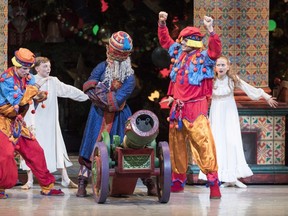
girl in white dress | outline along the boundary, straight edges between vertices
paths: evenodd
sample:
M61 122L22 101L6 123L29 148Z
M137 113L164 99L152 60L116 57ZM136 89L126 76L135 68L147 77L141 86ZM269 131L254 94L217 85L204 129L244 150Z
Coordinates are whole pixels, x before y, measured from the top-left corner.
M68 176L66 167L73 166L68 156L62 134L59 121L58 102L58 97L71 99L79 102L89 100L88 96L80 90L73 86L63 83L56 77L50 76L51 66L50 60L45 57L36 57L35 68L37 74L35 77L36 82L38 85L40 90L48 92L47 99L43 104L39 104L35 110L35 104L31 104L27 113L25 116L25 120L27 125L34 134L44 151L47 167L51 173L56 172L58 169L62 175L61 185L64 187L77 188L77 184L71 181ZM27 170L28 178L27 183L21 189L30 189L33 185L33 174L23 159L22 161L21 159L20 166L23 170ZM45 108L42 106L45 105Z
M259 100L261 97L265 99L270 106L275 108L278 103L273 97L264 92L264 90L260 88L255 88L239 78L234 71L230 70L230 63L227 57L222 56L217 59L215 67L215 77L210 110L209 117L213 135L215 140L218 166L218 176L220 181L225 183L221 185L222 187L233 186L244 188L248 187L237 179L252 176L253 174L246 162L243 149L240 125L238 112L234 96L234 87L238 87L246 93L248 97L254 100ZM198 179L206 180L206 176L200 171Z

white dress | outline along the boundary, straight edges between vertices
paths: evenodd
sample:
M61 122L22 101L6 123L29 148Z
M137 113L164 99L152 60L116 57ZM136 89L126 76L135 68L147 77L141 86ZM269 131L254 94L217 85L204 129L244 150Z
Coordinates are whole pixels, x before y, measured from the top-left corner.
M35 110L34 104L31 104L27 113L24 118L27 125L32 131L44 151L47 167L51 173L56 171L61 168L72 166L72 163L69 158L67 152L66 147L62 135L59 120L58 101L58 97L64 98L68 98L72 99L76 101L84 101L88 100L88 96L74 86L68 85L62 82L56 77L49 76L47 80L40 88L39 90L48 91L47 99L44 103L46 107L42 108L40 103L37 107L35 114L30 113L34 108ZM20 163L20 168L24 170L31 170L22 159ZM43 78L38 75L35 75L36 83L40 83Z
M252 176L253 174L246 162L244 154L241 133L238 111L234 97L234 84L231 79L226 76L223 80L217 79L215 80L213 90L209 118L215 142L218 166L218 177L221 182L235 182L237 179ZM271 96L264 92L264 90L260 88L255 88L244 81L240 79L239 88L243 90L247 95L247 96L253 100L258 100L262 97L268 100ZM200 171L198 178L200 179L207 180L206 176Z

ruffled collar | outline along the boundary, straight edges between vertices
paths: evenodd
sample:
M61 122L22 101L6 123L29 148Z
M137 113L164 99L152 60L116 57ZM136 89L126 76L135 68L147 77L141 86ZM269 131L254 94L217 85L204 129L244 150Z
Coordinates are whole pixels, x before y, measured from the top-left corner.
M221 79L218 78L214 80L213 89L213 95L218 96L224 96L235 93L234 92L234 84L232 80L227 76L226 76Z

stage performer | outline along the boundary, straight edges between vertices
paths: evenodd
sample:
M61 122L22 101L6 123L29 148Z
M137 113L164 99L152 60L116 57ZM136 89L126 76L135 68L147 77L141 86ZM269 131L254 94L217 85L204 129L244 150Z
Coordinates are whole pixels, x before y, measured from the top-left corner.
M82 141L79 153L79 157L80 169L78 179L78 191L76 195L79 197L83 197L87 196L86 186L87 186L91 170L91 158L96 141L101 141L101 134L105 129L110 135L111 140L113 140L113 135L119 135L122 143L125 130L125 123L132 114L130 109L126 102L126 101L132 93L135 87L135 80L134 71L131 65L130 55L132 51L133 45L132 40L128 33L121 31L113 33L109 40L106 53L107 57L106 61L99 63L93 70L90 76L83 86L83 90L89 97L92 103ZM150 179L142 179L143 183L148 187L148 195L155 195L156 191L154 182Z
M36 83L40 85L39 90L48 92L47 98L42 106L35 108L35 104L31 104L29 109L24 119L28 127L35 135L44 151L47 167L51 173L56 172L58 169L61 173L61 186L68 188L77 188L77 185L69 178L66 167L72 166L72 162L69 159L59 123L58 102L58 98L69 98L73 100L81 102L89 99L87 95L82 91L73 86L63 83L56 77L50 76L51 68L50 60L46 57L36 57L36 60L34 68L37 74L35 76ZM33 173L26 164L24 160L21 160L20 166L23 170L27 170L28 181L20 188L24 189L30 189L33 185Z
M260 88L256 88L250 85L238 77L235 71L231 69L230 62L226 56L222 56L217 59L215 67L215 77L210 111L209 114L209 119L211 124L211 128L215 139L218 162L218 174L220 182L226 182L220 186L223 187L231 187L235 186L241 188L246 188L247 186L238 179L252 176L253 174L246 161L243 148L239 118L238 112L234 95L234 88L237 87L244 91L247 95L247 96L253 100L258 100L263 97L269 105L274 108L277 107L278 103L272 96L264 92L264 90ZM199 179L206 180L206 176L200 171L199 175Z
M216 60L221 54L222 45L218 35L214 32L213 25L213 18L204 15L204 24L208 31L209 36L208 41L208 49L204 49L202 40L204 36L198 28L190 26L183 29L180 33L176 42L170 37L166 23L168 14L163 11L159 13L158 30L158 36L160 44L163 48L167 49L171 57L172 65L170 75L171 80L168 91L168 99L161 101L173 104L170 111L169 140L172 169L172 181L171 192L178 192L183 191L187 179L186 174L188 166L188 159L187 155L188 151L186 144L190 144L191 153L203 173L207 175L208 183L210 187L210 199L216 199L221 198L219 183L217 172L218 168L214 141L207 117L208 111L208 101L212 94L212 88L214 75L213 68Z
M42 195L55 196L63 196L64 194L60 189L58 190L54 189L55 177L48 171L43 150L31 132L27 127L23 119L33 99L36 104L47 99L47 93L39 90L35 83L35 79L33 75L29 73L30 69L34 66L35 60L34 54L29 50L25 48L21 48L15 52L15 55L12 59L13 66L9 68L1 74L0 81L0 126L1 124L0 134L0 199L6 198L9 196L5 193L5 189L12 188L16 184L18 176L18 170L16 162L14 158L14 151L18 152L25 161L36 177L40 185Z

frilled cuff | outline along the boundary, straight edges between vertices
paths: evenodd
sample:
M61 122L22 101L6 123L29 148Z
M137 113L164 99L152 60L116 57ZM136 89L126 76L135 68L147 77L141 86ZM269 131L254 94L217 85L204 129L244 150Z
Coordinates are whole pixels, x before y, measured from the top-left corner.
M19 104L19 106L23 106L29 103L32 99L38 92L38 88L36 86L28 85L27 87L26 85L26 90Z
M162 28L165 27L166 27L166 22L162 22L158 21L158 27Z
M211 32L210 31L210 36L214 36L216 34L214 30Z
M83 92L85 92L91 89L95 88L95 86L96 86L98 82L95 80L90 80L86 81L83 85Z

